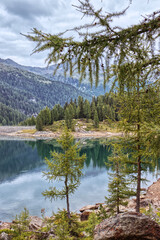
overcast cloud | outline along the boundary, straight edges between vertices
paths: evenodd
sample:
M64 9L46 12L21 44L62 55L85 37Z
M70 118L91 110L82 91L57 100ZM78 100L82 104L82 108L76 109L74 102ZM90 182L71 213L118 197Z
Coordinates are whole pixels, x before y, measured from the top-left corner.
M37 66L45 66L44 61L48 53L30 55L32 51L35 46L35 44L29 41L19 33L26 33L31 32L31 29L35 27L41 30L52 34L64 31L80 25L87 19L81 19L82 15L76 11L72 4L78 5L78 0L1 0L0 3L0 58L10 58L19 63L19 64ZM159 0L132 0L132 3L126 15L121 18L117 19L116 24L120 24L123 26L128 26L137 22L142 18L141 15L148 14L159 9L160 5ZM100 9L101 5L106 12L112 12L121 10L128 6L130 0L91 0L95 7Z

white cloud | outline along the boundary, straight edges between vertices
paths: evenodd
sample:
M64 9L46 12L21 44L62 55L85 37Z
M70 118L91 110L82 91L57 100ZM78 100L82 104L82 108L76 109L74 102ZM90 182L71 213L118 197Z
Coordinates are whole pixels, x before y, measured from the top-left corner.
M21 64L30 65L44 65L44 61L48 53L38 54L30 56L35 45L20 34L30 32L33 27L35 27L41 30L52 34L64 31L67 29L70 29L78 25L78 26L88 21L84 18L81 20L82 14L77 11L72 5L79 5L78 0L11 0L1 0L0 5L0 49L1 47L0 56L2 58L11 58ZM126 15L121 18L118 18L115 22L116 25L120 24L125 27L135 23L139 22L140 18L142 19L141 15L144 15L156 10L159 4L159 0L150 0L148 3L148 0L141 1L137 0L131 0L133 2L128 10ZM96 9L102 7L106 10L103 12L110 12L119 11L125 8L129 4L129 0L116 0L112 1L108 0L91 0Z

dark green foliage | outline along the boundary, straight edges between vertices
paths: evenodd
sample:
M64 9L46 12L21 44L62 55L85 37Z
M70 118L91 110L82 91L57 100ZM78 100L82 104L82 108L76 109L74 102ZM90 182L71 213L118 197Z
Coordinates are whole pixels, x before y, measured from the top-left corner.
M73 75L73 77L70 77L68 73L66 77L64 75L63 68L58 70L57 74L53 75L53 72L56 66L56 64L46 67L40 67L24 66L17 63L10 59L5 59L5 60L0 58L0 63L1 63L15 67L19 69L25 70L44 77L53 81L57 81L62 82L66 84L72 85L72 86L86 94L88 96L98 96L105 93L104 92L109 92L110 87L107 84L105 89L104 91L103 82L103 78L101 79L100 84L98 87L91 87L87 79L84 79L83 83L79 84L79 81L77 77L77 74Z
M42 121L42 125L50 125L51 123L51 112L49 108L47 107L42 110L40 112L38 116L40 117Z
M89 118L90 120L91 115L91 111L90 104L88 100L85 100L84 105L84 115L88 123Z
M95 110L94 117L94 127L97 128L99 127L99 120L97 110Z
M58 121L59 119L59 113L57 108L56 105L55 105L53 109L51 111L51 123L55 122L53 121Z
M119 108L118 103L119 105L118 100L115 94L110 94L110 96L107 92L104 96L100 96L96 98L94 96L91 103L86 99L84 102L82 97L79 97L79 104L77 105L76 99L73 103L72 99L70 103L65 103L64 107L63 107L59 104L55 105L51 111L48 107L47 107L40 111L38 115L41 119L43 127L44 126L53 124L54 121L57 121L65 119L66 125L68 128L74 130L73 119L82 117L86 119L87 123L89 119L90 119L94 120L95 112L98 108L98 112L96 114L101 121L105 120L110 121L117 121L119 120L118 109ZM23 121L22 125L33 125L34 120L31 121L31 117L25 121Z
M25 126L32 126L36 125L36 119L33 115L31 118L27 118L27 119L19 123L21 124L18 125Z
M106 202L107 206L112 214L115 212L118 214L119 212L120 214L120 206L126 206L128 202L127 201L128 198L135 195L135 192L129 188L131 183L132 182L127 179L126 178L126 174L125 170L126 166L125 166L128 161L128 159L126 155L122 154L122 152L117 148L120 146L116 145L116 149L113 153L113 156L109 158L110 162L112 163L112 167L113 173L110 173L110 180L108 188L109 195L110 196L106 197Z
M42 109L47 106L52 109L54 105L60 103L58 104L64 105L67 100L68 102L71 98L74 99L81 95L86 98L91 99L91 97L81 92L75 88L68 84L60 82L52 81L43 77L30 72L25 71L11 66L2 64L0 62L0 103L12 108L12 111L16 110L21 113L20 121L24 120L23 114L28 116L35 115ZM6 116L5 120L8 121ZM8 124L10 124L10 120ZM58 110L59 112L59 105ZM62 113L59 114L63 115ZM17 119L16 122L17 124Z
M1 103L0 104L0 125L17 125L19 122L23 121L26 117L25 115Z
M74 112L73 114L73 108L71 104L65 109L65 125L66 123L67 128L73 130L74 126L73 128L73 116Z
M43 129L43 125L41 117L38 115L36 119L36 128L38 131L42 131Z
M60 104L56 104L53 109L56 109L57 111L57 119L53 118L53 120L60 120L64 119L64 109Z
M76 117L80 118L83 118L84 116L84 101L82 97L80 95L78 98L78 108L79 106L78 116Z

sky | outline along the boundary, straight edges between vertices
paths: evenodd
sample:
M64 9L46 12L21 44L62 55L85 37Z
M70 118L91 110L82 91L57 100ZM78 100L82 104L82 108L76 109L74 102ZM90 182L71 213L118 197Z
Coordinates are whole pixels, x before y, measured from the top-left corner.
M36 28L43 31L43 32L55 34L61 32L86 23L87 19L82 17L81 13L77 11L73 5L79 5L78 0L0 0L0 58L6 59L10 58L20 64L30 66L37 66L41 67L46 66L45 62L45 58L47 58L47 52L35 54L31 55L32 51L36 45L32 42L25 38L21 33L25 34L30 33L32 28ZM156 10L160 9L160 4L159 0L132 0L132 3L129 8L125 16L117 19L115 25L120 24L123 28L139 22L146 14L149 14ZM95 9L103 8L105 12L111 12L123 10L125 8L129 5L129 0L90 0L95 7ZM71 32L70 35L73 36L73 32Z

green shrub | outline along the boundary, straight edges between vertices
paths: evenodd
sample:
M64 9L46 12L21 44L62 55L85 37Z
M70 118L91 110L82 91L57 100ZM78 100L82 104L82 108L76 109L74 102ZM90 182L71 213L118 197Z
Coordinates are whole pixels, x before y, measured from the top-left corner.
M77 240L81 238L82 234L82 230L81 225L76 214L71 213L71 218L69 219L67 215L67 212L64 208L63 210L59 210L57 214L54 215L55 233L59 240Z
M100 222L96 213L92 212L89 216L89 218L86 225L88 226L85 227L85 231L88 235L87 240L93 240L93 237L95 226L99 224Z

